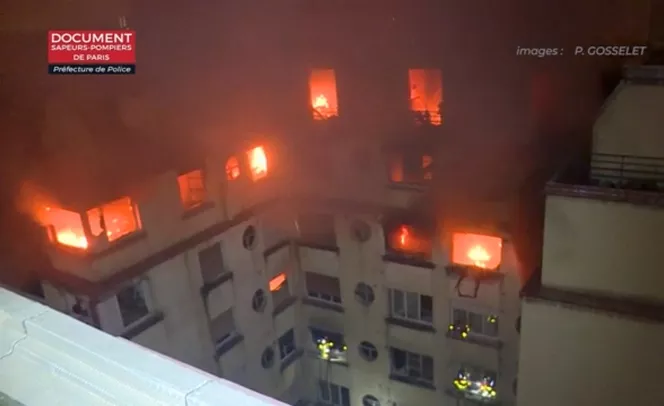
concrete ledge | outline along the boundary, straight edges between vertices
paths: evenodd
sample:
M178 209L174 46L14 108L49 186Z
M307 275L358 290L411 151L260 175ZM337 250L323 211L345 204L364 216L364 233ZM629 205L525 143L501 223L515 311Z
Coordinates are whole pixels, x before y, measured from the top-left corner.
M202 406L219 404L220 398L230 405L286 405L278 401L264 396L243 387L208 374L120 338L113 337L59 312L10 291L0 288L0 392L28 406L61 404L108 405L191 405Z

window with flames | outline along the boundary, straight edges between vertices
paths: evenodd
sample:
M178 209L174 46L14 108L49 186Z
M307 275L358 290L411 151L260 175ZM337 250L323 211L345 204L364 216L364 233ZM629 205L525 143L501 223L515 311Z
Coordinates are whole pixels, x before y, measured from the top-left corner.
M207 198L207 193L205 185L205 181L203 171L199 169L200 170L194 170L181 175L177 178L179 189L181 202L185 210L193 209L202 205Z
M452 250L452 261L454 264L473 267L488 270L495 270L500 266L502 259L502 239L498 237L486 235L467 233L456 233L453 235Z
M443 95L442 74L439 69L409 69L409 75L410 97L410 109L414 113L417 124L427 124L437 126L442 124Z
M390 157L389 164L389 181L396 183L420 184L433 180L433 157L430 155L416 155L410 154L408 155L394 155Z
M334 69L315 69L311 71L309 82L311 107L313 111L313 118L316 120L323 120L338 116L338 106L336 77Z
M423 228L405 224L402 224L392 229L388 234L387 248L394 253L426 259L430 259L432 254L432 242L430 234L426 232Z

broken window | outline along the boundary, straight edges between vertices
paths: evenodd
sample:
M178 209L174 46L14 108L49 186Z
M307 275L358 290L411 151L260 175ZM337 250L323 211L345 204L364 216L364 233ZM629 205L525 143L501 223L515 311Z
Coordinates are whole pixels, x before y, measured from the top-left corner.
M408 154L396 154L389 157L389 179L391 182L398 183L419 184L433 179L433 157L430 155Z
M240 171L240 165L239 161L236 157L232 156L227 160L225 168L226 173L228 181L229 180L234 180L238 178L239 178L241 172Z
M310 92L311 106L313 110L313 118L316 120L324 120L329 118L338 116L338 106L336 80L334 69L313 69L310 75Z
M420 124L440 125L442 121L443 95L442 80L442 75L440 70L436 69L409 69L410 99L410 107L415 116L416 122Z
M112 242L137 231L142 227L137 206L132 201L129 197L124 197L109 203L105 204L98 208L91 209L87 213L91 231L93 236L100 236L104 231L109 242Z
M194 170L181 175L177 179L179 187L181 202L185 210L191 209L199 206L206 200L207 196L204 177L202 170Z
M502 239L498 237L468 233L456 233L453 235L452 250L452 262L459 265L463 265L492 270L498 268L502 259Z
M85 249L88 247L88 241L85 234L83 226L83 222L80 214L78 213L50 206L45 206L39 210L36 214L37 221L43 226L47 228L49 237L51 242L60 244L71 247Z
M249 164L250 173L252 181L257 181L266 177L268 170L268 163L267 156L265 150L262 146L258 146L246 152Z

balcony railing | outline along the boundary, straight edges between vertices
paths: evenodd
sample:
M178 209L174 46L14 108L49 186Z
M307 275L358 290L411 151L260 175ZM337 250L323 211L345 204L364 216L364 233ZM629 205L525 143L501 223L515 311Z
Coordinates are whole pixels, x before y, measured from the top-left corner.
M658 183L664 185L664 158L636 157L637 156L605 154L593 154L591 160L591 179L601 182L612 182L614 187L621 187L638 186L651 183L655 189Z

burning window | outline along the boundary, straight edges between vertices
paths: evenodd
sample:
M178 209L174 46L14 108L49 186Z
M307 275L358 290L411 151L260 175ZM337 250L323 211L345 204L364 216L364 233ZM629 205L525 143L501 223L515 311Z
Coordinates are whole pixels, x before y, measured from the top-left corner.
M247 155L248 159L251 178L253 181L257 181L267 176L268 167L267 156L264 147L259 146L247 151Z
M310 92L311 104L313 111L313 118L316 120L324 120L333 117L338 116L338 106L336 82L336 78L334 70L330 69L315 69L311 71L310 80Z
M232 156L227 160L225 168L226 172L227 179L230 180L234 180L238 178L239 178L241 172L240 171L240 165L239 161L236 157Z
M388 238L388 249L400 253L427 258L427 259L431 257L432 245L430 238L419 230L414 227L407 225L401 225L389 233Z
M287 280L285 275L286 274L282 273L270 280L269 284L269 288L271 292L276 292L282 289L285 285Z
M182 204L185 209L191 209L201 205L207 197L204 178L202 170L195 170L181 175L177 178L180 192L180 197Z
M498 237L477 234L463 233L455 233L453 237L452 256L452 260L455 264L471 266L484 269L495 269L499 267L502 257L502 239Z
M88 241L85 234L83 226L83 222L80 214L78 213L50 206L45 206L38 211L37 216L37 221L48 229L49 237L52 242L71 247L85 249L88 247Z
M458 372L454 381L454 385L456 389L471 398L479 400L492 400L496 398L496 373L489 371L482 371L472 368L463 367Z
M433 125L440 125L442 121L443 93L442 84L442 75L440 70L436 69L409 69L409 75L410 97L410 107L412 112L416 114L416 120L420 123L425 123Z
M92 209L87 212L88 219L91 231L93 236L98 236L105 232L108 241L112 242L141 229L141 224L138 210L129 197L125 197L96 208Z
M398 155L400 156L392 156L389 161L389 178L391 182L398 183L409 183L414 184L421 183L424 181L432 180L433 176L432 165L433 167L433 157L429 155L419 155L409 156Z
M289 289L288 279L285 273L281 273L273 277L269 282L269 289L271 293L272 297L272 301L275 308L278 308L288 302L291 297L290 288Z

